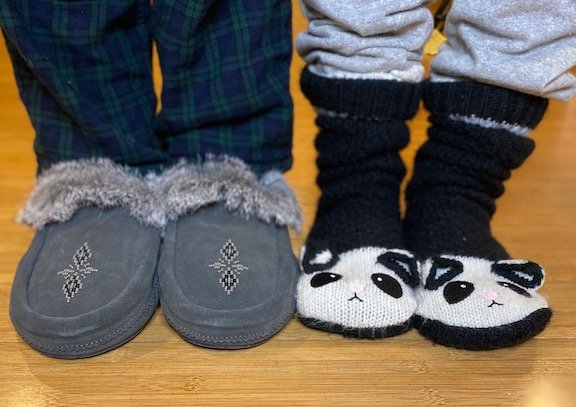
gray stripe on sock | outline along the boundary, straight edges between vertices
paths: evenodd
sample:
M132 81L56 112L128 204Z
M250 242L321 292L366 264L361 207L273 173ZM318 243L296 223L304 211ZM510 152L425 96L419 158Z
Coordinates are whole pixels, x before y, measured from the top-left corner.
M450 114L449 117L452 120L462 122L469 124L476 125L484 128L501 130L505 130L516 135L524 137L528 137L532 129L515 124L504 122L499 122L489 118L480 118L474 115L468 116L464 116L457 114Z

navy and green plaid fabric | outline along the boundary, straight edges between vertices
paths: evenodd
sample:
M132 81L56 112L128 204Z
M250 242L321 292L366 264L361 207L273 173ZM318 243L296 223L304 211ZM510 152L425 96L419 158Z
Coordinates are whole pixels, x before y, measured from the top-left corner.
M287 170L291 163L291 146L292 104L289 92L289 68L291 53L291 2L283 0L179 1L180 0L157 1L154 7L154 34L163 74L162 109L156 124L156 133L166 144L171 156L188 156L191 152L225 154L239 157L257 167L280 167Z
M12 60L21 95L36 131L35 149L40 171L61 160L101 156L144 170L160 168L171 164L182 157L193 160L209 154L225 154L241 158L259 172L272 168L287 170L291 164L292 106L288 85L291 48L291 3L287 0L155 0L152 7L149 0L6 0L0 2L0 21ZM163 76L162 109L157 116L150 63L153 40L157 45Z

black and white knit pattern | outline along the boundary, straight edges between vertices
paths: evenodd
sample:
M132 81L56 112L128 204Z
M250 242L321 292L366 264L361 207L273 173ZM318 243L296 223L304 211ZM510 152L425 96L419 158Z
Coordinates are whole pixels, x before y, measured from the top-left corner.
M541 284L518 285L515 292L510 278L497 279L494 270L507 265L519 276L528 263L535 272L530 278L542 280L543 274L540 267L533 263L511 260L503 246L491 235L490 222L496 209L495 200L505 192L503 184L510 176L512 170L519 167L534 149L534 142L526 136L541 119L547 106L547 100L492 86L468 82L426 83L423 101L430 112L431 127L428 132L429 138L418 151L413 175L406 192L407 209L404 224L408 248L423 258L428 258L425 274L432 269L440 284L425 283L421 289L416 320L421 332L434 341L451 346L472 349L488 349L507 346L524 341L542 330L551 316L545 300L534 292ZM470 299L450 303L448 298L459 290L470 295ZM496 301L493 305L481 306L489 295ZM522 294L521 290L530 290L530 297ZM503 299L504 305L497 305L498 298ZM535 310L545 310L535 316ZM456 267L461 273L453 273Z
M428 260L422 267L422 281L423 287L419 295L415 319L415 324L422 333L433 341L446 345L471 349L491 349L514 345L528 339L543 329L550 318L551 312L545 299L536 292L544 280L544 270L535 263L522 260L511 260L491 261L474 257L454 256L440 256Z
M400 298L394 298L383 291L371 278L385 267L377 261L381 254L393 249L410 256L405 250L399 206L399 188L406 171L398 152L408 144L409 136L405 121L414 115L418 108L420 85L392 81L325 78L304 70L301 83L303 92L317 109L319 133L316 139L318 174L317 183L322 192L314 224L306 241L302 263L303 270L328 268L328 263L336 268L334 273L341 276L340 281L316 287L312 284L328 274L322 273L315 277L306 273L302 275L298 293L298 306L301 319L312 327L356 337L380 337L394 335L406 330L415 307L410 285L398 283L403 294ZM361 298L366 295L364 299L351 298L354 292Z
M416 308L416 302L414 291L418 284L419 278L417 261L412 254L403 250L390 250L374 247L362 247L342 253L336 253L326 250L316 253L303 250L301 262L304 272L299 281L298 287L299 307L299 318L308 326L357 338L378 338L396 335L410 329L412 316Z

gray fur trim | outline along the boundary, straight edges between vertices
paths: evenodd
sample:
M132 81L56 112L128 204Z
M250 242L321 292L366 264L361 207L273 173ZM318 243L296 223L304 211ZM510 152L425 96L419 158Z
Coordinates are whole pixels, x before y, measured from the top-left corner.
M302 219L302 215L295 197L290 187L285 181L280 171L270 171L264 174L259 180L244 162L239 159L224 156L216 158L212 157L203 163L198 165L180 163L168 170L155 181L161 190L166 193L167 219L172 220L211 204L224 201L227 209L238 213L247 218L253 215L266 222L273 222L281 226L290 226L299 231Z
M131 215L143 224L159 227L164 226L166 222L162 199L159 193L148 186L141 177L134 173L127 167L113 163L110 159L102 158L96 159L86 159L62 162L54 165L39 176L36 186L25 205L18 215L18 221L33 227L39 229L52 222L64 222L70 219L80 208L93 206L104 209L122 207L128 209Z

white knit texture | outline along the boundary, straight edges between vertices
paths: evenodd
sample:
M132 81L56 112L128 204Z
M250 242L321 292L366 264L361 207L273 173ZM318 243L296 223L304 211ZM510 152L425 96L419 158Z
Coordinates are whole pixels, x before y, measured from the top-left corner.
M410 319L416 308L416 302L413 290L407 285L392 271L377 262L378 257L387 252L387 249L372 247L364 247L340 254L337 262L331 269L309 274L303 273L300 278L298 286L298 311L300 316L306 318L312 318L316 320L340 325L347 328L383 328L403 324ZM375 285L372 278L373 274L384 274L395 279L402 289L402 295L399 299L390 296ZM330 273L341 277L339 280L319 287L313 287L311 283L313 278L320 273ZM318 263L322 258L327 259L331 258L324 252L312 258ZM406 251L397 251L409 255Z
M498 283L512 283L512 281L493 273L491 269L493 261L473 257L453 256L441 256L445 258L456 260L463 265L463 272L448 281L437 289L433 290L424 289L424 285L429 276L433 264L433 260L426 261L422 267L422 286L418 294L418 306L416 314L426 319L438 321L450 326L470 328L492 328L520 321L537 310L548 307L546 300L536 292L536 289L522 287L531 297L526 297ZM449 304L444 297L444 289L449 282L460 282L473 285L473 291L468 297L457 303ZM522 260L505 260L507 264L521 264L527 262Z

